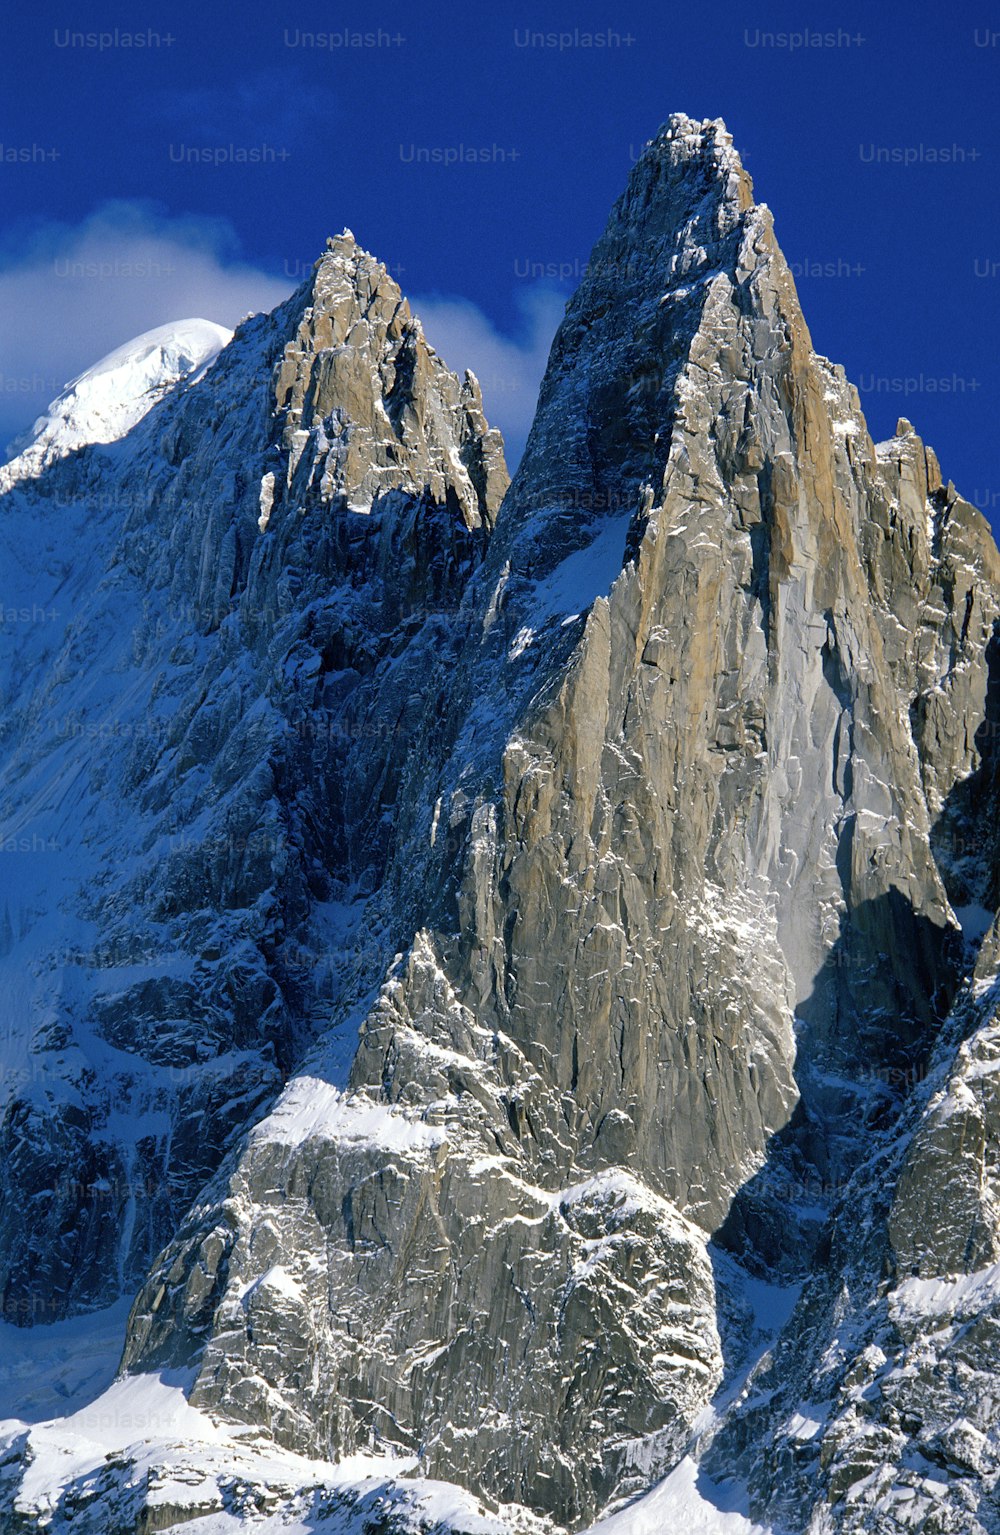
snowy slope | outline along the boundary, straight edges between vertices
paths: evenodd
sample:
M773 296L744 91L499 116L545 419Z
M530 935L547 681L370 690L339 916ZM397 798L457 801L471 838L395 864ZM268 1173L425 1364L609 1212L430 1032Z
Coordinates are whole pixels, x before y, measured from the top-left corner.
M125 1317L120 1305L105 1314L30 1329L30 1347L21 1330L0 1324L0 1410L14 1408L14 1415L0 1421L0 1455L23 1454L28 1464L13 1507L22 1518L43 1520L51 1530L116 1528L135 1514L143 1500L165 1530L197 1530L202 1535L232 1535L245 1528L288 1535L363 1535L376 1513L397 1535L551 1535L555 1527L515 1504L490 1511L462 1488L414 1474L418 1458L361 1452L335 1464L290 1453L252 1429L236 1429L189 1405L181 1372L122 1377L100 1390L115 1370ZM711 1481L687 1458L648 1494L600 1522L584 1535L776 1535L743 1514L739 1492ZM32 1392L29 1376L32 1359L56 1385L64 1415L46 1421L40 1407L57 1405Z
M110 1530L129 1527L143 1503L160 1530L182 1527L216 1535L244 1528L350 1535L370 1527L370 1516L391 1514L399 1532L455 1529L465 1535L509 1535L511 1528L502 1513L491 1517L473 1497L457 1487L410 1476L415 1462L378 1454L358 1454L335 1466L280 1450L257 1433L235 1433L190 1406L180 1383L170 1376L144 1375L118 1380L99 1397L61 1419L29 1426L15 1420L0 1424L0 1445L26 1448L31 1463L15 1503L15 1516L55 1520L54 1529ZM518 1531L544 1533L543 1522L518 1516Z
M196 379L230 341L233 333L215 322L194 318L159 326L119 346L70 382L23 438L11 445L17 455L0 470L0 491L41 471L46 465L92 443L111 443L124 437L166 393L184 379Z

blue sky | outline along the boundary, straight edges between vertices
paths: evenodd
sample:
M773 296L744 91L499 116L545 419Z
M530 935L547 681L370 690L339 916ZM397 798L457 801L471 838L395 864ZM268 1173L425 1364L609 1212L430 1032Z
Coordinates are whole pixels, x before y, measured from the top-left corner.
M46 1L9 14L0 64L0 440L24 427L71 374L138 331L193 313L232 324L251 308L269 307L299 281L330 233L345 226L393 269L448 363L480 372L489 414L506 428L517 453L553 327L641 145L672 110L726 118L794 269L814 342L858 383L873 432L885 437L903 413L938 450L945 474L1000 521L996 417L1000 283L1000 21L990 7L959 0L943 10L889 4L828 7L618 4L446 6L260 7L233 4L93 5L83 23Z

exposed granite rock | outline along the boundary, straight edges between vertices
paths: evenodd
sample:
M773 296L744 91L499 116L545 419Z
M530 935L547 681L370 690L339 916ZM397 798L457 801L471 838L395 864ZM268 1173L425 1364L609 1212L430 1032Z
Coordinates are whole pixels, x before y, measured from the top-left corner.
M162 636L137 638L145 678L173 646L155 689L169 720L163 743L132 742L119 778L149 829L138 863L102 886L104 935L118 944L138 911L198 963L101 987L90 1002L103 1040L173 1069L202 1050L269 1063L232 1125L213 1107L199 1165L120 1270L122 1287L144 1275L125 1339L125 1374L185 1366L193 1407L304 1456L388 1449L531 1522L577 1528L693 1453L714 1474L744 1478L755 1515L795 1534L911 1528L996 1532L992 1315L999 1248L991 933L973 975L976 906L997 904L996 831L972 844L974 817L997 821L995 732L1000 560L983 518L957 496L908 422L876 447L844 372L813 352L788 268L723 125L675 117L641 155L556 337L524 461L498 511L506 475L475 386L445 372L385 274L344 235L290 304L244 328L205 380L152 414L113 484L153 489L115 553L119 577L184 611ZM762 1355L747 1295L761 1279L805 1286L786 1326ZM35 1172L95 1142L87 1114L64 1146L46 1117ZM86 1270L106 1275L109 1237L93 1239ZM166 829L197 827L197 839L162 856ZM206 1112L200 1064L191 1119ZM11 1155L31 1139L13 1116ZM66 1048L55 1019L46 1049Z
M394 949L357 929L365 891L377 884L392 838L390 820L415 709L447 668L461 590L478 561L507 481L498 433L487 428L474 378L461 383L434 355L385 269L343 235L281 310L246 322L205 378L154 407L111 461L90 448L5 497L4 514L39 559L53 528L83 510L87 555L53 567L52 648L12 655L5 678L6 824L27 849L8 885L6 958L27 976L37 1025L21 1070L7 1075L0 1138L0 1305L9 1320L45 1319L108 1302L137 1284L238 1131L266 1110L295 1058L356 971ZM59 856L46 867L32 851L44 833ZM342 377L345 356L356 366L351 389Z
M286 495L296 507L317 493L322 500L346 494L351 505L365 507L388 490L404 488L416 496L426 491L435 503L457 502L467 527L490 526L508 483L499 433L486 427L479 384L469 373L462 384L442 366L396 286L346 230L317 266L309 303L293 338L286 345L274 384L282 446L287 456Z
M790 1189L844 1182L887 1110L870 1081L923 1061L958 983L962 941L930 847L931 811L975 758L974 723L986 690L982 642L997 596L986 589L964 634L951 634L964 594L948 573L960 559L988 584L997 562L976 526L953 542L938 484L910 473L924 452L914 438L877 453L843 373L813 354L789 273L724 129L675 119L640 159L556 338L527 451L466 598L468 636L441 730L445 744L404 787L381 903L414 914L418 931L366 1016L346 1100L337 1099L332 1129L272 1149L263 1126L215 1196L167 1251L135 1306L125 1360L131 1370L182 1355L207 1337L193 1401L267 1423L283 1443L328 1454L374 1440L421 1454L427 1470L577 1524L671 1463L720 1376L714 1302L700 1280L693 1234L715 1232L754 1269L802 1270L819 1235L816 1215ZM637 1300L631 1284L596 1331L564 1306L574 1243L563 1230L565 1190L627 1171L660 1219L659 1258L644 1234L638 1273L684 1275L690 1309L669 1377L634 1365L644 1348L621 1327ZM268 1274L276 1250L297 1252L310 1279L276 1349L262 1349L244 1299ZM443 1136L433 1149L387 1146L374 1130L360 1162L346 1159L335 1129L342 1111ZM927 636L924 654L902 643L895 613L907 559ZM916 731L910 717L931 718L943 675L966 732ZM589 1219L603 1250L619 1235L603 1205ZM254 1246L277 1201L290 1228Z

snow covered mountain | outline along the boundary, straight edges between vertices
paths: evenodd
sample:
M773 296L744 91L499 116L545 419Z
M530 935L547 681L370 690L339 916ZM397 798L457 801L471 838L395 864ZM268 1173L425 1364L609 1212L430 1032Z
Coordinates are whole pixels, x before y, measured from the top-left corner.
M25 437L11 445L12 459L0 469L0 491L8 490L16 481L39 475L51 462L91 444L116 442L126 435L145 414L183 379L194 381L229 341L233 333L216 323L192 318L150 330L119 347L69 383Z
M200 376L167 391L108 451L42 452L4 485L8 607L1 667L3 1119L0 1125L0 1300L5 1318L0 1516L12 1530L417 1531L807 1535L913 1529L998 1535L1000 1460L990 1382L999 1364L1000 1120L996 1114L1000 557L981 514L960 498L908 421L876 446L844 371L814 353L786 262L723 124L674 117L643 151L556 336L525 457L511 485L474 378L450 374L384 269L344 232L287 304L243 324Z

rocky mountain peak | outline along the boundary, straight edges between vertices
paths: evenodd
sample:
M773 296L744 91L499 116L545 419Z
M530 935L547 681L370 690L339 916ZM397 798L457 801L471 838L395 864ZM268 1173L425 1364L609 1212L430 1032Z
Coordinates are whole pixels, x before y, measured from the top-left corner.
M690 249L711 246L728 233L753 206L753 185L722 119L696 121L682 114L673 114L640 153L624 193L611 216L608 235L618 226L630 226L635 240L649 253L660 239Z
M722 302L722 293L737 293L743 306L759 307L758 287L749 279L760 270L784 266L774 242L768 210L753 201L752 186L723 122L674 116L644 148L588 262L586 273L554 340L533 428L494 552L494 560L509 560L515 574L521 561L515 548L522 528L530 525L528 562L537 569L540 522L554 518L551 549L568 553L564 540L585 542L595 521L631 516L649 490L656 498L663 480L681 391L690 390L710 355L723 353L726 342L703 316ZM782 290L791 323L809 344L789 277ZM719 367L732 369L736 354L714 356Z
M331 240L296 300L302 315L275 376L275 401L287 465L286 481L296 499L311 493L326 501L340 495L355 509L367 509L390 490L424 491L441 504L452 497L468 529L491 526L508 483L500 434L487 431L479 386L471 372L461 381L451 373L426 341L421 325L384 266L358 246L350 230Z
M145 1519L146 1486L198 1486L196 1512L235 1518L259 1478L292 1520L306 1505L283 1481L288 1467L377 1453L503 1506L490 1531L575 1530L668 1473L694 1496L691 1461L747 1485L748 1511L776 1529L894 1532L900 1505L955 1535L994 1530L998 1454L992 1402L1000 1245L997 1062L1000 559L983 518L958 495L908 420L876 445L844 370L814 352L791 275L723 124L676 117L643 150L556 335L525 457L510 487L474 381L448 372L387 272L344 231L285 306L242 327L213 370L151 411L115 463L59 479L84 509L97 489L136 504L120 540L89 544L66 637L11 659L7 800L17 833L37 822L69 840L66 900L42 922L36 858L0 955L45 1022L24 1049L45 1066L45 1095L12 1085L1 1150L0 1296L12 1318L44 1288L68 1312L134 1294L116 1393L148 1391L166 1366L185 1371L184 1425L230 1425L205 1447L73 1443L77 1480L61 1482L60 1427L18 1428L0 1494L26 1528ZM111 715L129 730L67 759L50 719L68 696L95 733ZM680 1527L670 1488L634 1512L640 1528ZM109 632L118 646L78 691L76 672ZM36 507L13 497L22 540L34 535ZM55 592L67 570L40 562Z

